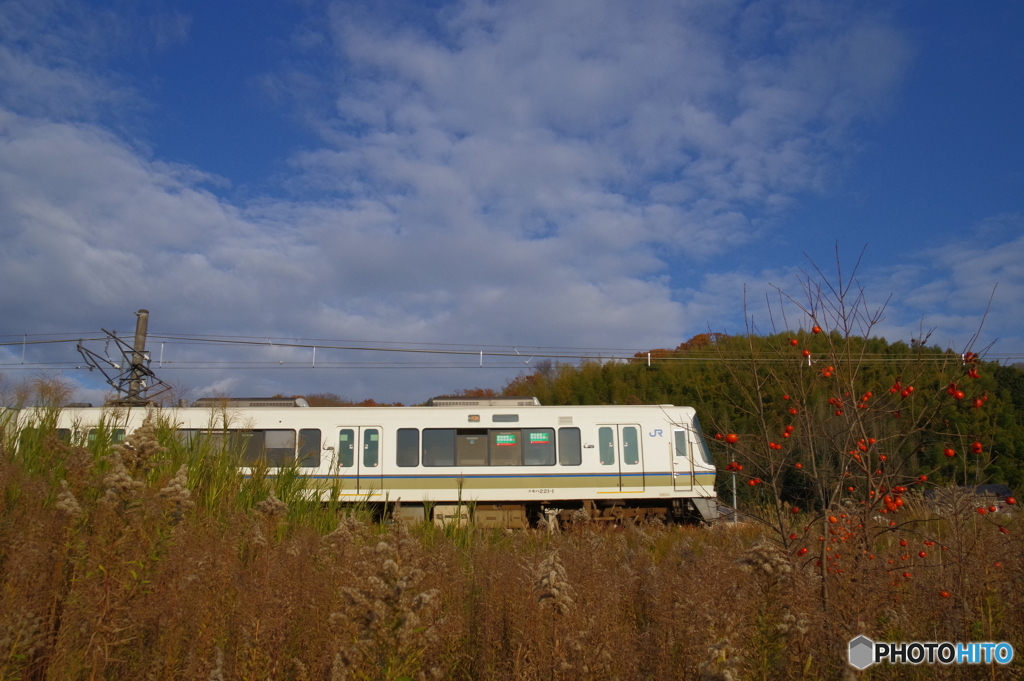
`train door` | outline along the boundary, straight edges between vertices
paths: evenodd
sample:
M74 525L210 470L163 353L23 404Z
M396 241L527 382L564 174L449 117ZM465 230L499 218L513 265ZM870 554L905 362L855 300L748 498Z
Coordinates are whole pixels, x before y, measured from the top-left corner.
M672 464L673 485L676 491L686 491L693 489L693 463L690 454L692 447L687 429L677 425L673 427Z
M640 433L640 428L636 425L607 425L599 427L598 438L600 464L614 470L616 474L603 476L606 483L601 486L617 491L644 491L645 481Z
M339 475L354 478L354 491L359 494L379 493L383 487L383 470L381 464L381 427L340 427L338 436L337 465Z

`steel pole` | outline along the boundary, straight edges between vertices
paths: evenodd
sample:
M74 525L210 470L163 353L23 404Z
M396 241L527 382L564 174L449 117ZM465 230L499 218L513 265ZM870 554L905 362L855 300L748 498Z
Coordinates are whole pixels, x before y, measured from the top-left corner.
M733 523L738 522L737 490L736 485L736 475L735 470L732 474L732 486L733 506L734 510L733 517Z
M137 322L132 354L129 388L127 398L128 402L140 402L140 394L143 390L142 381L144 376L143 367L145 356L145 350L149 312L145 309L140 309L137 313Z

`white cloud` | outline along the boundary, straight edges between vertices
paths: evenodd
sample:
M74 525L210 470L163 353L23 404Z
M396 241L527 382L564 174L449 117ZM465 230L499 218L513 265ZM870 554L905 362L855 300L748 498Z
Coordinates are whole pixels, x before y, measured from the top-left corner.
M1020 314L1020 301L1024 299L1024 230L1024 214L1007 214L992 217L965 231L963 235L936 247L923 249L917 256L917 266L909 270L909 278L914 284L900 299L899 306L902 316L918 315L924 318L926 328L936 327L936 341L942 343L948 338L955 338L962 346L977 329L982 329L980 344L984 345L998 337L996 352L1019 352L1024 343L1024 321Z
M906 261L896 268L873 266L876 255L869 247L846 300L849 305L863 288L865 305L860 306L861 321L882 312L877 322L869 328L860 322L853 332L886 338L891 342L927 337L928 343L963 351L978 332L973 347L976 351L994 342L992 358L1012 355L1009 361L1020 361L1020 350L1024 345L1024 321L1019 312L1024 293L1024 215L1012 214L991 217L943 244L907 254ZM806 308L808 299L803 284L809 271L814 281L823 283L808 262L801 268L796 267L759 271L724 271L703 276L698 286L678 293L687 320L708 320L712 331L743 333L742 311L745 291L747 312L760 334L810 326L810 320L778 294L777 287ZM823 275L835 286L838 275L825 263L820 263ZM844 281L850 283L851 254L839 254L846 272ZM818 318L824 327L832 327L834 320L825 314Z
M702 243L716 243L722 215L769 212L787 205L786 195L819 187L849 122L884 102L907 62L908 48L893 30L868 18L834 18L808 10L809 3L771 3L773 18L736 39L723 30L750 10L722 3L710 18L701 4L651 3L627 8L617 3L510 3L499 5L470 2L455 6L435 37L411 28L370 25L339 10L333 14L337 49L346 57L345 86L337 96L339 118L321 121L326 128L361 131L332 137L340 151L301 159L319 181L333 171L345 184L341 190L397 193L422 205L431 197L462 210L486 211L487 223L517 230L538 214L562 228L567 213L589 226L589 206L617 199L622 212L665 206L679 211L682 230L697 231ZM734 53L757 41L771 43L774 55L737 59ZM638 242L674 241L675 232L644 233L641 227ZM748 220L740 220L730 232L730 243L744 238ZM350 185L350 176L373 178L371 184ZM330 172L321 162L331 158Z
M849 147L849 124L885 105L907 63L907 45L881 18L835 15L826 4L806 2L712 3L518 2L490 3L468 0L435 13L435 27L389 25L383 16L332 4L327 44L306 30L300 44L315 50L331 45L337 61L320 68L335 78L315 78L287 66L264 79L281 93L300 82L299 98L317 87L328 92L336 107L315 121L324 145L291 158L293 200L261 197L235 204L205 189L215 178L150 157L88 111L138 105L131 88L103 68L104 54L87 29L80 40L67 31L48 43L39 37L54 15L40 18L33 49L0 53L9 66L0 103L0 313L32 331L124 326L134 308L151 309L154 329L240 335L641 348L673 344L720 322L741 291L739 274L707 275L700 290L678 294L668 284L666 255L704 273L712 256L756 241L801 193L820 188ZM395 374L383 378L343 375L367 396L404 400L436 378ZM288 393L287 378L226 378L213 370L197 380L200 392L253 387ZM167 14L148 35L152 48L187 39L188 18ZM79 41L93 51L82 65L65 59ZM175 348L178 357L200 357L208 350ZM77 21L91 28L100 18L85 13ZM256 350L244 356L266 360L275 354Z

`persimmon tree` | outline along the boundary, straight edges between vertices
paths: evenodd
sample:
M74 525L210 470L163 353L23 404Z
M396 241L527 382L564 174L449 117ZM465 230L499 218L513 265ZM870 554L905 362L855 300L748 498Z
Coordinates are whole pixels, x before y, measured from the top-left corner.
M885 312L885 304L872 307L855 278L856 269L845 277L840 267L832 280L817 269L800 279L800 296L778 290L779 302L769 313L784 324L794 309L806 325L802 330L762 337L748 316L747 334L722 340L715 345L729 378L719 399L729 400L731 410L719 410L716 439L728 461L724 468L748 487L744 513L769 528L782 549L821 568L822 602L828 607L828 577L864 569L889 569L898 579L913 576L912 564L927 564L928 547L920 545L912 562L910 549L876 566L877 546L899 539L899 548L915 546L930 540L921 515L904 512L910 501L921 502L921 491L937 480L968 485L983 484L990 457L981 361L973 348L977 334L959 351L928 347L926 335L911 341L904 354L880 354L872 337ZM732 422L746 426L743 430L731 428Z

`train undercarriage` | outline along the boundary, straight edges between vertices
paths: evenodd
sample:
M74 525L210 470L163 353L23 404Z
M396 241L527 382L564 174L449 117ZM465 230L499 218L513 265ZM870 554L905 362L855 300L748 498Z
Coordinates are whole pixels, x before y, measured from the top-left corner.
M407 523L421 523L429 519L441 526L473 524L485 528L526 529L533 527L557 525L563 527L582 522L612 525L626 523L638 523L656 519L665 523L692 524L710 523L717 518L717 498L683 498L663 501L581 500L550 502L518 502L441 504L401 504L390 513L395 521Z

